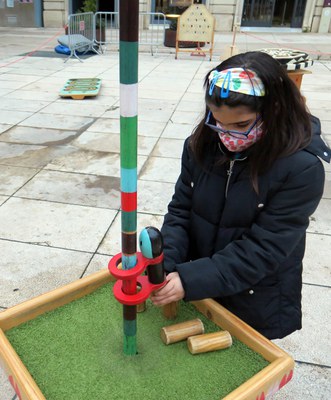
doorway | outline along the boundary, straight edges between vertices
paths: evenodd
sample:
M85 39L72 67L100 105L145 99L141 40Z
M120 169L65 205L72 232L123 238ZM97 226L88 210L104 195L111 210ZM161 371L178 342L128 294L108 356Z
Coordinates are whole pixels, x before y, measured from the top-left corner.
M104 12L114 12L118 11L118 4L119 0L97 0L97 11ZM71 0L69 5L71 5L71 7L69 7L70 14L74 14L81 10L83 6L84 0Z
M98 11L103 12L115 12L115 0L99 0L99 4Z
M306 0L245 0L243 10L241 26L250 27L279 27L300 28L302 25L306 3Z

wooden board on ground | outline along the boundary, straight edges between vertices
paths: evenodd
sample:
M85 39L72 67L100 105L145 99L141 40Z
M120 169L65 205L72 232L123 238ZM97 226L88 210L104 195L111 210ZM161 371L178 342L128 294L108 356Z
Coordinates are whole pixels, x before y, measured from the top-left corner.
M97 96L100 90L101 86L101 79L95 78L79 78L75 79L69 79L59 93L61 97L70 97L76 100L80 100L86 97L92 97Z

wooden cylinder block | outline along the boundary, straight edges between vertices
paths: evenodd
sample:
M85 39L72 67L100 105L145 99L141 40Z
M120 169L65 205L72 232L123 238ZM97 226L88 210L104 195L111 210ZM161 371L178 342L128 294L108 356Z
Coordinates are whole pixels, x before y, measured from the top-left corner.
M161 339L166 345L182 341L186 339L191 336L198 335L204 333L204 325L200 319L196 319L177 324L164 327L161 330Z
M176 301L177 302L172 302L163 306L163 314L166 319L175 319L177 316L178 306L178 302Z
M228 331L220 331L218 332L204 334L196 336L189 337L187 341L189 351L193 354L198 354L226 348L230 347L232 344L232 337Z
M141 313L145 311L146 309L146 301L143 302L138 304L137 305L137 313Z

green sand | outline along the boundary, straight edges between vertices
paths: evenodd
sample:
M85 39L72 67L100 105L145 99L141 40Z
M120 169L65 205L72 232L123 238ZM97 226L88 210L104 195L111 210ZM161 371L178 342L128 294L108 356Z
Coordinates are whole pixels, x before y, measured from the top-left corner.
M236 339L229 349L196 355L192 355L188 352L186 341L166 346L160 339L160 327L199 317L204 323L206 332L219 331L218 327L197 311L191 304L181 303L178 319L170 321L165 320L160 310L148 302L146 311L138 315L138 337L137 341L138 353L135 357L123 355L122 307L112 296L112 284L107 284L93 293L10 330L5 333L40 388L47 400L156 400L217 400L222 398L266 366L268 362Z

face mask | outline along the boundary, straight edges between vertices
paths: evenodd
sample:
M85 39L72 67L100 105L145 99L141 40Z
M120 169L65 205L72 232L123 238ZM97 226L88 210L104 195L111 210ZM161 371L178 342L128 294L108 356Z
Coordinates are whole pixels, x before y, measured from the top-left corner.
M226 132L227 131L222 132L218 132L219 137L224 146L231 152L240 152L245 150L251 146L259 140L263 135L263 130L262 128L263 122L261 122L252 128L247 136L240 137L234 136ZM221 129L222 129L220 124L216 123L216 126Z

